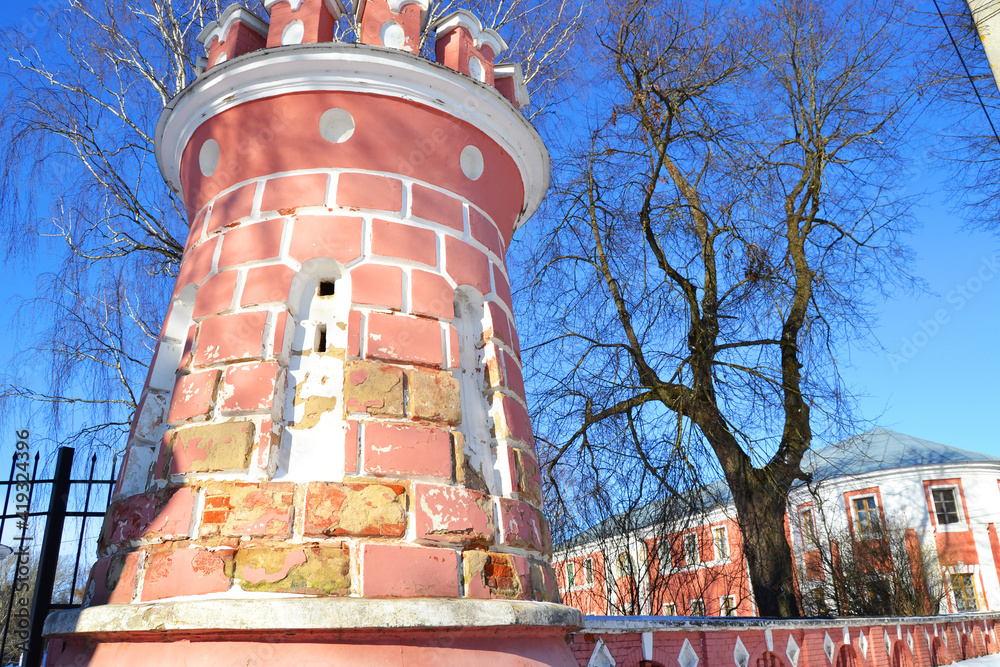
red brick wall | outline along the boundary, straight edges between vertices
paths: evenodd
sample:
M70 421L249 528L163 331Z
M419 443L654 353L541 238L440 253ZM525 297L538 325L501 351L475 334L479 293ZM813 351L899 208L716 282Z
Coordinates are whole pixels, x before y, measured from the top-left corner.
M654 621L624 617L590 617L586 628L570 636L569 645L580 666L586 667L600 641L619 667L677 667L686 641L698 658L698 667L741 667L734 658L738 639L748 654L746 667L829 667L832 663L839 667L930 667L997 652L997 637L1000 614L987 614L893 619L848 619L788 621L702 619ZM642 638L644 633L652 633L652 655L643 655ZM830 639L832 660L824 650L827 635ZM790 655L795 647L799 650L794 663ZM845 643L845 631L850 637Z

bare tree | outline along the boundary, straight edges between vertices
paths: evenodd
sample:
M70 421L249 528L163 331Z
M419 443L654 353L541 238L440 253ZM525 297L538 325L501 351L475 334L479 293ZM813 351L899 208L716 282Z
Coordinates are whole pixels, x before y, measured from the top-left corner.
M597 29L592 79L601 83L586 111L590 124L585 140L560 163L558 201L550 208L551 226L537 233L541 259L528 301L544 335L529 358L533 373L553 497L560 501L560 466L579 467L592 458L618 454L596 446L592 434L608 421L641 434L618 443L656 476L672 443L705 442L712 459L691 451L692 465L718 469L732 491L757 608L762 616L797 616L792 553L784 534L787 494L817 428L835 434L846 430L853 406L836 367L844 345L866 337L872 320L870 299L904 279L899 235L907 225L907 202L899 193L900 122L907 107L910 40L901 24L905 6L856 0L835 6L804 0L782 0L741 9L730 5L634 1L604 5L607 20Z
M559 571L565 602L590 613L629 615L669 613L703 615L720 613L716 606L719 599L726 599L734 615L739 604L747 601L749 589L737 531L728 531L729 495L723 484L700 486L700 471L691 467L679 447L673 449L675 456L654 476L629 448L618 456L595 458L562 487L564 495L573 494L567 513L558 514L553 526L556 545L554 560ZM662 478L670 479L670 492L664 496ZM600 468L601 461L614 462L613 467ZM691 601L701 601L701 610L692 608ZM608 445L618 444L615 437Z
M41 255L52 270L40 283L38 295L21 304L21 351L3 381L1 393L8 406L41 411L69 437L84 435L118 449L122 447L182 254L186 225L182 203L163 183L154 158L153 132L165 103L194 80L200 48L195 36L230 3L222 0L74 0L43 5L20 29L9 30L2 36L9 96L5 99L0 130L3 161L0 203L8 245L8 261L30 262ZM563 0L492 0L472 3L488 25L506 34L513 46L507 57L525 63L525 77L537 103L530 109L543 110L565 70L564 55L577 29L582 4ZM467 4L452 1L432 3L431 17ZM353 39L349 16L337 34Z
M829 516L821 502L821 494L813 493L818 524L798 528L805 539L798 547L796 555L803 610L811 616L919 616L936 615L948 592L932 541L922 534L922 528L914 525L903 515L886 517L884 525L874 524L862 535L858 528Z

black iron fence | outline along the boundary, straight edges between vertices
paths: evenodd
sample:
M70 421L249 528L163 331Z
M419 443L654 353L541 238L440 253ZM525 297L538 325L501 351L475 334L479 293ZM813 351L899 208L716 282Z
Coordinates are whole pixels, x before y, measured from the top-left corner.
M66 447L59 448L52 477L39 479L40 454L31 455L19 433L18 447L13 457L8 482L0 481L0 493L4 493L3 513L0 518L0 574L0 665L19 664L23 667L39 667L42 661L43 647L42 630L45 618L51 610L76 608L82 606L88 568L91 564L89 550L97 542L84 536L94 536L93 525L98 529L110 502L115 478L116 459L112 459L106 473L98 470L98 455L91 456L86 479L72 479L74 449ZM64 529L69 522L70 539L63 541Z

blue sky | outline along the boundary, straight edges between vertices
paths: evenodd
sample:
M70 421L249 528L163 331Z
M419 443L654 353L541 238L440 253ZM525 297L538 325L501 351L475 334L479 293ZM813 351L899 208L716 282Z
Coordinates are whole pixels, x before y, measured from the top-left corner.
M993 425L1000 410L1000 355L996 343L1000 329L1000 237L964 227L962 219L949 209L941 188L949 175L924 170L914 185L930 192L918 214L921 225L909 239L916 256L912 273L926 281L927 291L901 296L882 304L881 324L876 333L885 350L874 350L852 345L843 374L854 390L869 395L862 402L863 416L891 429L951 445L1000 456L1000 437ZM11 317L16 296L30 297L34 292L36 274L45 269L44 254L35 266L9 269L0 285L0 317ZM5 0L3 24L18 24L34 20L29 8L51 6L55 1ZM0 341L10 350L10 328L4 325Z

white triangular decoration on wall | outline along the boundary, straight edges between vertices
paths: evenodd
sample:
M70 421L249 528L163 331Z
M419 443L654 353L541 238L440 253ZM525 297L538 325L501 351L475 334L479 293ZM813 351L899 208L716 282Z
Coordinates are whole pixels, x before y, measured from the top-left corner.
M733 656L735 665L738 667L747 667L749 661L750 655L740 637L738 636L735 644Z
M863 654L863 657L867 658L867 652L869 645L868 639L863 631L859 631L858 644Z
M616 662L604 642L603 639L599 638L596 646L586 667L616 667Z
M792 667L797 667L798 660L800 655L800 650L793 637L789 634L786 650L786 655L792 664Z
M699 661L698 655L693 649L689 640L685 638L682 648L678 656L678 661L681 667L696 667Z
M835 644L830 635L828 631L825 635L823 647L824 648L824 652L828 658L829 662L832 664L834 659L835 649Z
M884 642L887 655L891 655L892 652L891 647L891 639L887 631L888 630L884 630Z
M913 635L908 628L906 638L907 644L911 652L911 653L915 652Z

